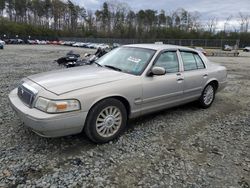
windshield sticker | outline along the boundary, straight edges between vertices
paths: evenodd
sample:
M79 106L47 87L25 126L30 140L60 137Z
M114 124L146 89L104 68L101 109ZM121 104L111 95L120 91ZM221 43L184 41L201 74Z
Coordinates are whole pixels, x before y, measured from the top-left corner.
M127 60L135 63L139 63L141 60L141 59L129 56L131 57L127 58L129 59Z

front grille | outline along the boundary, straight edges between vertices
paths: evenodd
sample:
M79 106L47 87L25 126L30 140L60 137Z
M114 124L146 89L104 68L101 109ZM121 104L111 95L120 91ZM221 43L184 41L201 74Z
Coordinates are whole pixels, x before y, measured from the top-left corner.
M33 102L35 98L35 94L31 91L22 85L21 84L18 88L18 94L17 92L19 99L20 97L21 101L30 107L31 107Z

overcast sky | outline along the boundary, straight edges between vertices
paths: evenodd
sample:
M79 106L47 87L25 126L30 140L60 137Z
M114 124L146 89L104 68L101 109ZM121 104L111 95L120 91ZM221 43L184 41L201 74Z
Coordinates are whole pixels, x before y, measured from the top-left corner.
M238 14L239 12L246 13L250 14L250 0L124 0L119 2L125 2L134 10L145 9L149 9L160 10L162 9L168 12L175 10L178 8L183 8L190 12L197 11L201 13L201 17L200 19L204 22L210 18L214 17L218 18L219 24L220 26L225 19L231 15L233 16L232 20L230 24L237 24ZM85 7L89 10L93 10L100 9L102 5L105 0L73 0L78 4Z

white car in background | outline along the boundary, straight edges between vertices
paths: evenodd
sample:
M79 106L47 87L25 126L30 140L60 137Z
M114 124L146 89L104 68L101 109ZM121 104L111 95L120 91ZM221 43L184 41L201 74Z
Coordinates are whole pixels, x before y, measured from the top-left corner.
M2 40L0 40L0 44L3 45L5 45L5 42Z
M246 46L243 50L245 52L249 52L250 50L250 46Z
M71 46L76 47L81 47L85 45L85 43L81 42L77 42Z
M87 48L96 49L97 49L97 44L93 43L89 43L87 46Z
M229 45L224 45L224 46L223 50L226 51L232 51L233 49L233 47Z
M97 48L106 49L110 48L109 47L109 45L105 44L101 44L97 45Z
M48 43L44 40L43 40L39 42L39 44L44 45L46 45Z

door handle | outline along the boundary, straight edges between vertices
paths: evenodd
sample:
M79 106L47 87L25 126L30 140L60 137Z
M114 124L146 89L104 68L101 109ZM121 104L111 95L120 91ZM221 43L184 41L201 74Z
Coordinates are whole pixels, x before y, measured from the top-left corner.
M177 82L185 80L184 79L184 78L181 73L177 73L176 76L177 74L177 80L176 78Z
M178 78L177 81L183 81L185 79L183 78Z
M203 78L205 78L209 75L207 74L205 74L204 73Z

